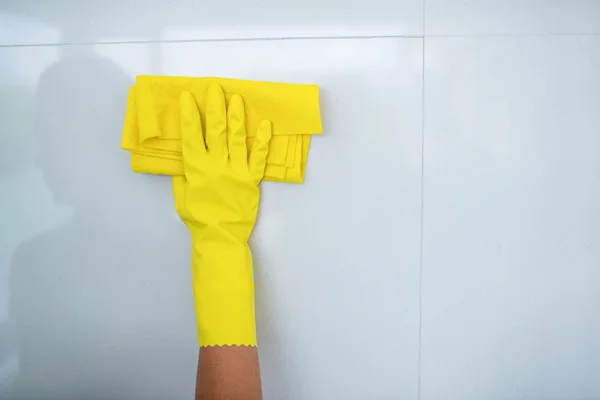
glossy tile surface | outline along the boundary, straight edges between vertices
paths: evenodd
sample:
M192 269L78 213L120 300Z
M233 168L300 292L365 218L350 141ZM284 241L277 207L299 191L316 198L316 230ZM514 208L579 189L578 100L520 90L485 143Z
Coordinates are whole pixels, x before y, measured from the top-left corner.
M317 0L291 1L265 0L261 1L231 2L215 0L200 1L188 0L178 1L160 0L145 2L133 0L82 1L62 0L47 2L31 0L5 0L0 5L0 44L28 44L49 43L147 41L168 40L229 39L259 38L390 35L423 35L423 0L398 0L394 1L378 0L367 2L356 0Z
M320 84L325 135L313 138L305 185L264 183L260 216L252 241L255 260L258 330L265 399L420 400L572 400L600 398L600 320L597 310L600 299L600 0L411 0L362 2L334 0L294 2L140 1L0 1L0 376L0 398L53 398L146 399L193 398L197 352L189 272L189 238L173 209L169 178L130 174L127 154L118 149L127 89L137 74L206 75Z
M25 47L0 48L0 69L2 158L0 212L3 223L0 292L1 330L0 383L7 396L83 398L92 391L106 398L192 398L197 352L190 283L188 234L173 210L169 179L163 177L136 175L130 172L127 154L118 148L127 90L136 74L207 75L319 84L325 134L312 140L305 184L264 183L259 221L252 239L255 260L258 330L265 399L369 399L417 398L421 146L422 40L375 39L371 40L308 40L202 43L168 43Z
M525 34L579 34L600 33L600 1L594 0L479 0L475 1L453 0L425 0L425 30L427 35L489 35L502 34L506 35Z
M600 397L600 317L597 310L600 299L600 156L600 38L594 36L544 37L516 38L449 38L427 39L425 65L425 142L422 309L421 400L462 399L591 399Z

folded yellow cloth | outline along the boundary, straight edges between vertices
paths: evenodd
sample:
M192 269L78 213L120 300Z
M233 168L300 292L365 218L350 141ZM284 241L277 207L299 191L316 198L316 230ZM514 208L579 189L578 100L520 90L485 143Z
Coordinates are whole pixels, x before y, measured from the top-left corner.
M314 85L275 83L219 78L204 78L157 76L136 76L136 85L130 88L129 93L124 124L121 148L131 152L131 165L134 172L156 174L183 175L179 98L183 91L189 91L197 102L201 115L205 116L207 89L211 83L218 83L223 89L228 104L232 94L239 94L244 100L247 130L249 134L247 148L251 150L255 132L263 120L270 120L272 124L272 134L264 180L299 183L303 182L310 141L310 135L323 133L320 115L318 86Z

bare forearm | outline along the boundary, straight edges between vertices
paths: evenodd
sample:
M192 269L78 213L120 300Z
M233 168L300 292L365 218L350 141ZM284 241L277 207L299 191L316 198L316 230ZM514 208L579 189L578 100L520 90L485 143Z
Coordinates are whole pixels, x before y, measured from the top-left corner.
M249 346L224 346L220 347L200 347L196 388L196 400L261 400L262 396L259 365L257 348Z

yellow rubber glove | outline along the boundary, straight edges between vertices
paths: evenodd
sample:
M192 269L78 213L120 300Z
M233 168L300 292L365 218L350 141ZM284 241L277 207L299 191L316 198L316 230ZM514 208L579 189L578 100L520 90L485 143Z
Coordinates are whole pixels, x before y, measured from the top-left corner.
M177 212L190 230L192 241L192 275L199 346L232 345L256 346L254 287L252 259L248 241L256 220L259 200L259 184L264 175L271 130L271 121L264 121L260 124L251 149L247 153L244 104L239 94L232 96L227 110L223 91L219 85L213 84L208 87L206 100L205 135L202 129L201 117L194 97L188 92L183 92L180 97L180 109L184 176L173 176L173 187Z

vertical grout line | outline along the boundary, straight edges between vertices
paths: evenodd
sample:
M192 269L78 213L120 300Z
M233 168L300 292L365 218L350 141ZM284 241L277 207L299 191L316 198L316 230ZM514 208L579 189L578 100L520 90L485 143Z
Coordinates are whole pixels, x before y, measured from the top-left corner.
M422 117L421 126L421 204L420 227L420 254L419 277L419 298L418 302L419 314L418 363L417 368L417 400L421 400L421 371L422 349L422 288L423 266L423 249L424 227L424 177L425 171L424 167L425 133L425 61L426 29L426 21L425 17L426 7L426 0L423 0L422 11L422 83L421 104L422 110L421 119Z

